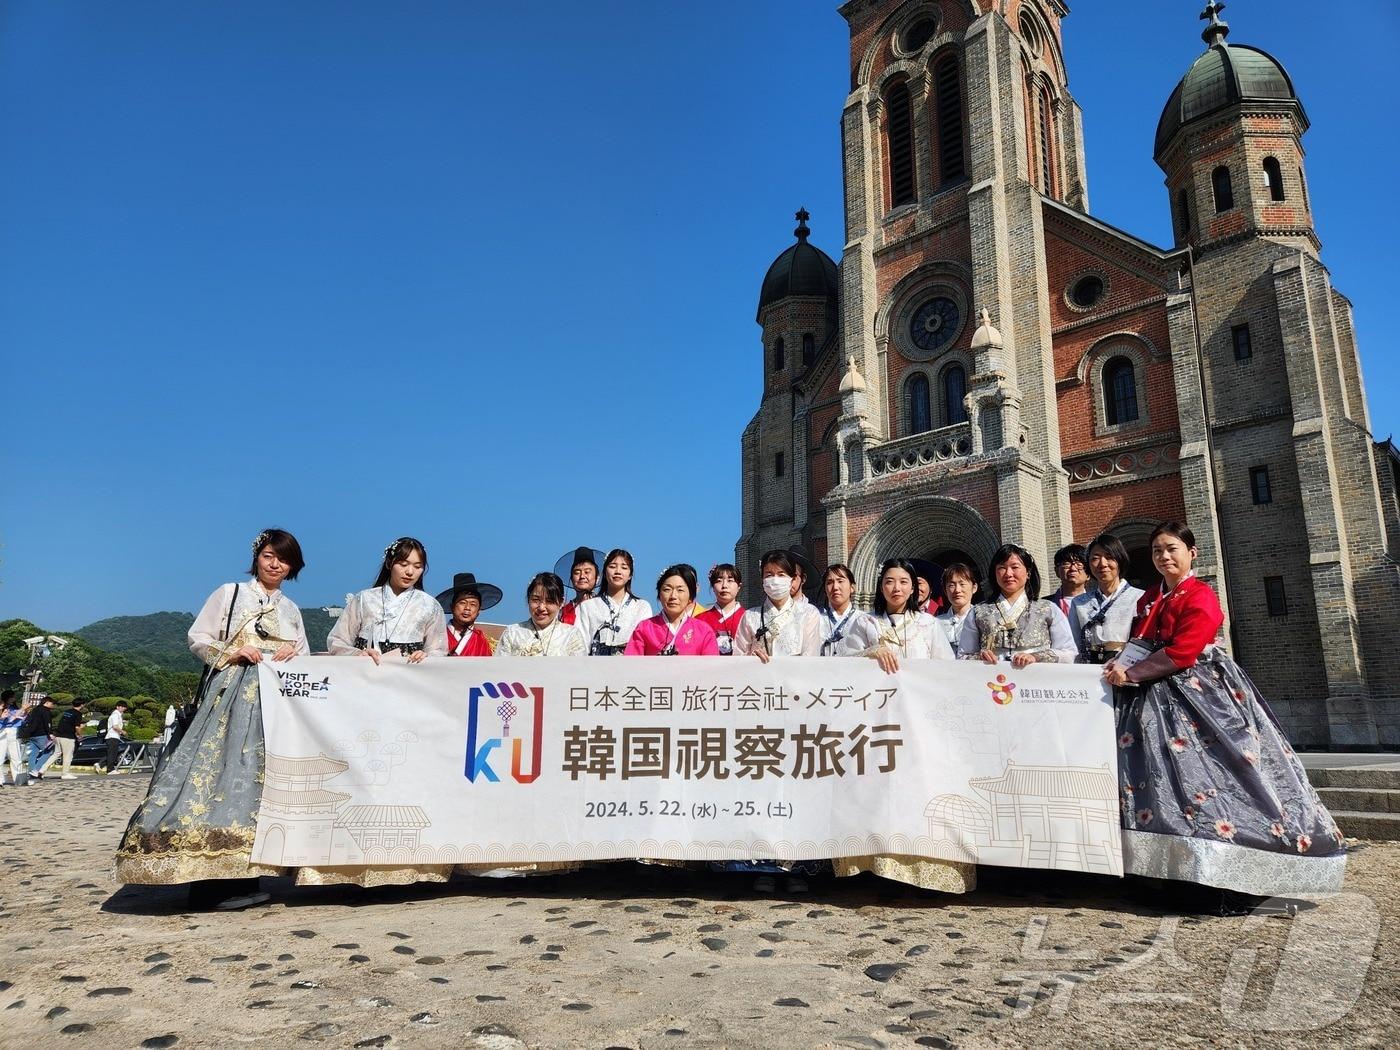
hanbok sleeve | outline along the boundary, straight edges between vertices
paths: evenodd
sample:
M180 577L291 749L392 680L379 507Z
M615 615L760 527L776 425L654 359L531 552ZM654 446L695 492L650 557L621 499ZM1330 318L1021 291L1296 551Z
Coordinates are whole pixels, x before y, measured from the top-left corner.
M1223 614L1214 591L1208 584L1200 583L1177 610L1169 625L1169 633L1162 648L1146 657L1127 671L1128 679L1136 684L1163 677L1193 666L1204 650L1213 643L1223 621Z
M572 625L567 625L569 629L565 636L563 644L564 650L562 655L569 656L577 656L588 655L588 644L584 639L582 632Z
M982 650L981 635L975 610L969 612L964 622L958 645L958 656L963 659L976 659Z
M515 625L508 625L503 631L495 646L495 655L508 657L518 655L515 646Z
M1072 601L1067 617L1069 627L1076 652L1075 662L1084 662L1083 654L1085 649L1080 613L1081 605L1087 608L1086 592L1078 596Z
M821 617L814 608L808 605L808 614L804 618L802 626L802 643L799 655L804 656L820 656L822 646Z
M647 641L649 618L637 624L631 635L624 651L624 655L633 656L640 656L647 655Z
M1051 603L1051 618L1049 628L1050 637L1051 661L1061 663L1074 663L1078 655L1078 648L1073 637L1068 619L1057 603Z
M927 629L929 638L930 658L940 660L955 660L956 656L941 625L931 617Z
M445 613L436 601L430 598L432 608L430 613L424 641L424 652L426 656L443 656L447 655L446 622Z
M880 633L879 628L873 617L865 613L860 613L855 619L850 629L851 648L851 655L868 654L878 646Z
M209 596L188 632L187 639L190 651L205 664L216 665L223 655L220 643L228 619L229 607L235 584L224 584Z
M360 595L347 595L344 609L328 635L327 642L328 653L339 655L352 654L358 651L354 644L359 636L362 616Z
M734 636L734 649L736 653L743 655L751 655L754 647L756 629L753 624L755 618L750 611L746 611L742 614Z
M309 641L306 634L302 616L299 607L288 598L284 602L284 606L288 611L288 619L292 634L291 640L296 655L308 655L310 651Z

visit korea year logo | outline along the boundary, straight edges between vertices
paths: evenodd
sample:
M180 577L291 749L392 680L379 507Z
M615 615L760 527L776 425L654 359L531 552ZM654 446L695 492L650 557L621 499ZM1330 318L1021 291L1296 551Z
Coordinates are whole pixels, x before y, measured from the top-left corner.
M511 778L524 785L533 782L540 775L543 734L544 688L536 686L527 687L519 683L486 683L470 688L464 774L469 781L475 782L480 778L495 784L502 778L492 761L503 762L509 754ZM529 769L525 769L524 758L527 738L530 752Z

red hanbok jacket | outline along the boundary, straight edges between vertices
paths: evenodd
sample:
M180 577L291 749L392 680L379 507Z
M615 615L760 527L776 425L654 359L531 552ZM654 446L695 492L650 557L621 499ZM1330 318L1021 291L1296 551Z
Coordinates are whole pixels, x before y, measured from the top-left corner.
M493 651L489 639L481 630L473 628L469 633L465 646L459 651L458 647L462 639L449 622L446 629L448 655L471 656L493 656Z
M1161 582L1148 589L1138 602L1133 637L1163 643L1163 647L1127 671L1130 681L1139 682L1159 678L1193 666L1204 650L1214 642L1224 619L1217 595L1208 583L1189 575L1163 597Z

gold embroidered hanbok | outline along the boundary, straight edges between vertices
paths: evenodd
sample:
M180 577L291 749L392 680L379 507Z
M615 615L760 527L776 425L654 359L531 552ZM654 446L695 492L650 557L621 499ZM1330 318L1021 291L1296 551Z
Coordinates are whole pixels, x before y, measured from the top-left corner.
M161 757L146 797L133 814L116 854L116 876L122 883L173 884L209 879L234 879L278 873L279 869L252 865L251 858L264 773L264 743L257 665L233 662L234 656L244 646L256 647L266 658L289 642L300 656L310 652L299 609L279 591L267 592L256 580L220 586L205 604L187 635L191 650L211 668L197 712L180 743Z

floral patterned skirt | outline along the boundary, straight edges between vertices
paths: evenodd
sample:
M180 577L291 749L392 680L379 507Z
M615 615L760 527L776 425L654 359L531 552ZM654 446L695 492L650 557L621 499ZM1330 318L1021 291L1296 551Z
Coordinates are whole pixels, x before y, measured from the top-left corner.
M207 879L232 879L279 873L282 869L252 865L251 858L264 774L264 744L257 665L232 665L212 676L193 720L176 747L161 756L146 797L134 813L123 836L116 856L116 875L120 882L139 884L175 884Z
M1264 896L1337 892L1341 887L1345 864L1343 834L1317 795L1276 718L1248 676L1220 649L1208 649L1193 667L1138 688L1118 690L1119 775L1126 873L1186 881Z

